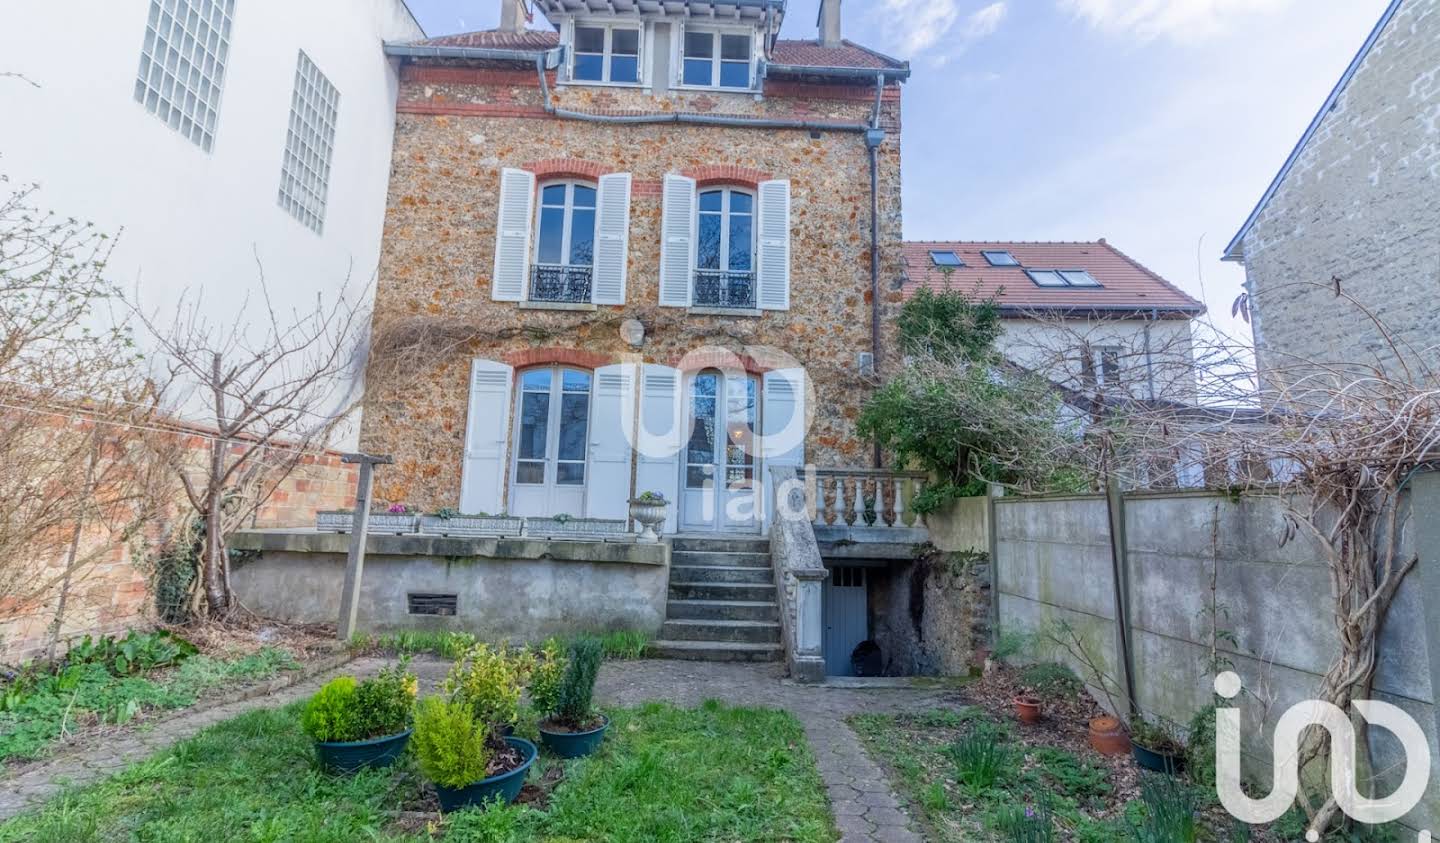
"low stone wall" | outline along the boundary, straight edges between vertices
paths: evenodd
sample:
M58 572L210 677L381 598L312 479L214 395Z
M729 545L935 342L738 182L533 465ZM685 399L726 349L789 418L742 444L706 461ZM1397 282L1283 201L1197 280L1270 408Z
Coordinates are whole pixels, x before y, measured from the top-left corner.
M375 633L412 629L468 631L484 639L534 642L553 636L624 629L658 633L664 621L669 577L669 546L665 544L494 539L467 539L413 536L369 536L360 592L357 631ZM349 536L299 531L255 531L233 535L231 547L257 553L234 568L231 580L242 603L262 616L293 623L333 623L338 616ZM411 595L455 596L454 615L415 614L410 604Z

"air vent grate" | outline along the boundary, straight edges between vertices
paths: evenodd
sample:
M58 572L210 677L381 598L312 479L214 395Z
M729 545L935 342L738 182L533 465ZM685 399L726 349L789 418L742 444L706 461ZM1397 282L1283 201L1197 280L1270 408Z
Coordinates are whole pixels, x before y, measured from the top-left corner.
M414 615L455 616L458 610L458 595L453 594L407 593L408 613Z

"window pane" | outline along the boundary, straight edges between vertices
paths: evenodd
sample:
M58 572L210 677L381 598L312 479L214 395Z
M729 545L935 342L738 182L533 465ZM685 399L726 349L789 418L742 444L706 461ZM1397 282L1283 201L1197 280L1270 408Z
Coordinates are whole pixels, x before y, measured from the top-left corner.
M697 268L704 269L721 269L720 259L722 226L722 216L718 214L701 214L699 218L697 248Z
M542 191L542 205L564 206L565 202L565 197L567 186L563 184L545 186Z
M574 185L574 194L573 205L576 207L595 208L596 204L596 194L597 192L595 188L582 185Z
M753 198L748 194L736 192L731 192L731 213L748 214L753 212Z
M1012 254L1007 251L983 251L983 255L991 266L1018 266L1019 262Z
M720 212L723 208L723 191L717 190L705 192L700 194L700 211Z
M612 55L619 56L637 56L639 48L639 30L617 29L612 32Z
M609 81L620 83L633 83L639 81L638 70L638 60L631 56L614 56L611 60L611 75Z
M547 369L537 369L523 373L521 378L522 390L527 391L534 391L549 392L551 383L551 371Z
M721 72L719 84L721 87L744 88L750 88L750 64L746 62L732 62L726 61L721 63Z
M1063 287L1068 286L1065 280L1055 271L1039 271L1031 270L1026 272L1032 280L1038 285L1044 287Z
M752 217L747 215L735 215L731 216L728 269L734 271L748 271L753 268L752 261Z
M754 460L753 433L756 421L757 392L755 379L747 378L743 381L730 381L728 385L726 445L727 463L731 465L751 465Z
M603 81L603 68L604 56L597 54L577 54L575 58L574 75L575 79L583 81Z
M544 207L541 213L537 258L538 262L544 264L563 264L563 236L564 208Z
M577 27L575 31L575 52L580 53L604 53L605 29L597 27Z
M1064 271L1060 272L1061 277L1071 286L1084 287L1097 287L1101 285L1086 271L1080 270L1078 271Z
M705 32L687 32L685 36L685 57L690 58L713 58L714 52L714 38L713 33Z
M721 37L721 60L736 60L748 63L751 57L750 37L746 35L736 35L726 34Z
M569 264L575 266L591 266L594 261L594 236L596 211L588 209L576 209L573 213L571 236L571 249Z
M517 467L517 484L532 485L540 485L544 483L544 462L518 462Z
M546 443L548 431L549 395L544 393L525 392L522 399L521 423L518 447L518 459L542 459L546 458Z
M694 489L703 489L710 485L713 475L713 467L708 466L691 466L687 467L686 484L687 488Z
M731 468L727 470L727 488L730 490L743 490L753 488L753 482L754 468Z
M572 370L564 370L562 374L562 389L567 392L581 392L588 393L591 385L591 376L583 372Z
M712 85L712 62L708 59L687 59L684 63L683 83L687 85L706 86Z
M558 456L559 460L584 460L586 452L586 443L589 400L587 394L570 394L562 395Z
M581 462L562 462L557 465L557 484L564 486L577 486L584 485L585 479L585 464Z

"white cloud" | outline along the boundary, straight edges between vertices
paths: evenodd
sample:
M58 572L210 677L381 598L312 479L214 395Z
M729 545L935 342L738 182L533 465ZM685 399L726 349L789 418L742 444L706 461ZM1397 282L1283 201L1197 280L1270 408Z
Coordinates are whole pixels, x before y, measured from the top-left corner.
M1180 40L1194 40L1224 31L1233 20L1242 15L1275 11L1290 4L1293 0L1058 0L1062 9L1098 28L1148 39L1164 36Z
M881 0L868 17L869 23L879 25L888 48L902 58L913 59L935 50L931 62L942 64L974 43L995 33L1007 15L1009 0L997 0L965 16L962 11L963 0Z

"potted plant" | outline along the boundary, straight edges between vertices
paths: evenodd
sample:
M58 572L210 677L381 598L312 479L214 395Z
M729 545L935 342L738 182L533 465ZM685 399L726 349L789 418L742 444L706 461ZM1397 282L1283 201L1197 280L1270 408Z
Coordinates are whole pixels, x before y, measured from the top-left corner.
M643 527L638 541L646 543L655 543L660 540L655 528L663 524L667 517L668 501L659 493L648 491L629 501L629 516Z
M410 738L417 683L415 677L406 671L407 663L403 660L400 664L382 669L377 676L360 682L349 676L340 677L324 685L307 704L302 715L302 730L315 741L316 754L321 765L330 771L349 774L361 769L387 767L402 754Z
M1164 725L1143 715L1138 715L1132 719L1130 733L1132 754L1138 764L1145 769L1175 775L1184 767L1185 747Z
M610 722L608 717L594 710L592 703L594 687L603 656L603 643L595 637L582 637L574 642L563 667L563 673L550 665L559 660L558 649L535 668L535 679L541 679L539 685L532 679L532 700L544 717L539 724L541 742L550 751L563 758L575 758L590 754L600 746Z
M509 535L518 536L521 532L523 525L523 519L504 514L490 515L486 513L464 514L453 508L445 507L421 516L421 533L436 535L463 537L488 537Z
M515 653L504 647L492 647L485 643L477 643L465 651L452 667L441 688L448 698L468 706L474 719L489 730L496 741L512 732L517 721L524 677L528 672L528 657L523 653Z
M420 771L435 787L442 811L449 812L486 804L498 798L507 804L515 800L523 787L525 779L538 754L533 743L518 737L497 738L490 724L477 720L469 703L460 699L430 696L420 703L415 720L415 751Z
M1081 681L1071 668L1058 662L1040 662L1023 667L1018 674L1023 690L1013 700L1017 717L1022 723L1032 724L1039 721L1043 702L1069 699L1078 696L1082 687Z

